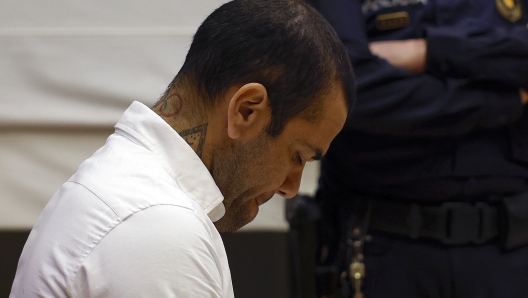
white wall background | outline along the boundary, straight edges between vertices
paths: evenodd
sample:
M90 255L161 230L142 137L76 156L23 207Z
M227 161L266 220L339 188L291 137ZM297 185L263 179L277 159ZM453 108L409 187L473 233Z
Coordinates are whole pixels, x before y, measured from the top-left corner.
M37 1L21 0L1 0L0 5L0 229L30 229L50 197L76 170L78 165L104 143L106 138L113 130L113 126L130 103L135 100L152 105L175 75L182 63L195 30L210 12L226 1L222 0L157 0L153 1L125 0L88 1L44 0ZM259 216L243 230L286 230L282 198L275 198L262 207ZM307 168L301 187L302 192L309 193L315 189L317 167L314 163Z

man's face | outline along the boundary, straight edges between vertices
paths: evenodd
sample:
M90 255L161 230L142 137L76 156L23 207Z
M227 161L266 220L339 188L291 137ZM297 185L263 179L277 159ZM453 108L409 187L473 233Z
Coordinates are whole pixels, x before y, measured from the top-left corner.
M245 144L234 144L218 150L219 154L215 159L215 163L211 170L212 175L224 196L224 204L226 211L225 216L214 224L220 232L234 232L254 219L258 212L260 205L266 202L276 193L288 199L296 195L299 189L302 172L307 162L319 159L327 150L331 142L344 125L347 112L345 101L341 88L334 87L323 99L322 109L318 122L312 123L302 118L294 118L287 123L284 130L279 136L272 138L264 131L252 141Z

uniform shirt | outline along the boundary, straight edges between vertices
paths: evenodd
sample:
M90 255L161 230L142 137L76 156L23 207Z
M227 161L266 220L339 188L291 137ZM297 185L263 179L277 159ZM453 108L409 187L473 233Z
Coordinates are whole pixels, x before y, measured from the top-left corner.
M411 0L407 1L391 0L316 0L314 4L334 28L344 44L354 67L357 85L357 102L345 127L333 142L322 163L322 187L340 193L356 193L415 201L482 200L490 194L506 195L528 190L528 106L521 106L519 88L528 89L528 1ZM426 38L428 46L425 73L414 73L394 66L369 51L368 42L411 39ZM515 7L507 11L508 4Z
M233 297L232 283L225 250L220 236L213 223L224 215L223 197L206 167L188 144L160 117L141 103L134 102L126 111L105 144L80 166L77 172L59 190L48 203L33 229L22 252L10 297Z

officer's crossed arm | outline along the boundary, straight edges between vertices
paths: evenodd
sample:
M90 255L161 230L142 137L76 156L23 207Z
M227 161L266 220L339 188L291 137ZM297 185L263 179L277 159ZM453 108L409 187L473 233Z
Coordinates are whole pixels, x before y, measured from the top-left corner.
M369 43L369 48L372 53L386 60L393 65L413 72L420 73L425 71L427 51L427 41L424 39L408 39L410 40L380 41ZM520 88L520 97L522 104L528 104L528 92Z

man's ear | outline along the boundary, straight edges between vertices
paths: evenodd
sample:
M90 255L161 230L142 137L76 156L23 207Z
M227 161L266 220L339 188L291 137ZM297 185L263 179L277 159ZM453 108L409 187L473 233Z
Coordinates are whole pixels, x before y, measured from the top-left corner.
M227 124L228 136L232 139L238 139L242 141L249 140L257 136L268 124L271 119L271 109L269 105L269 100L266 89L262 84L256 83L248 83L239 88L231 98L229 102L227 114Z

